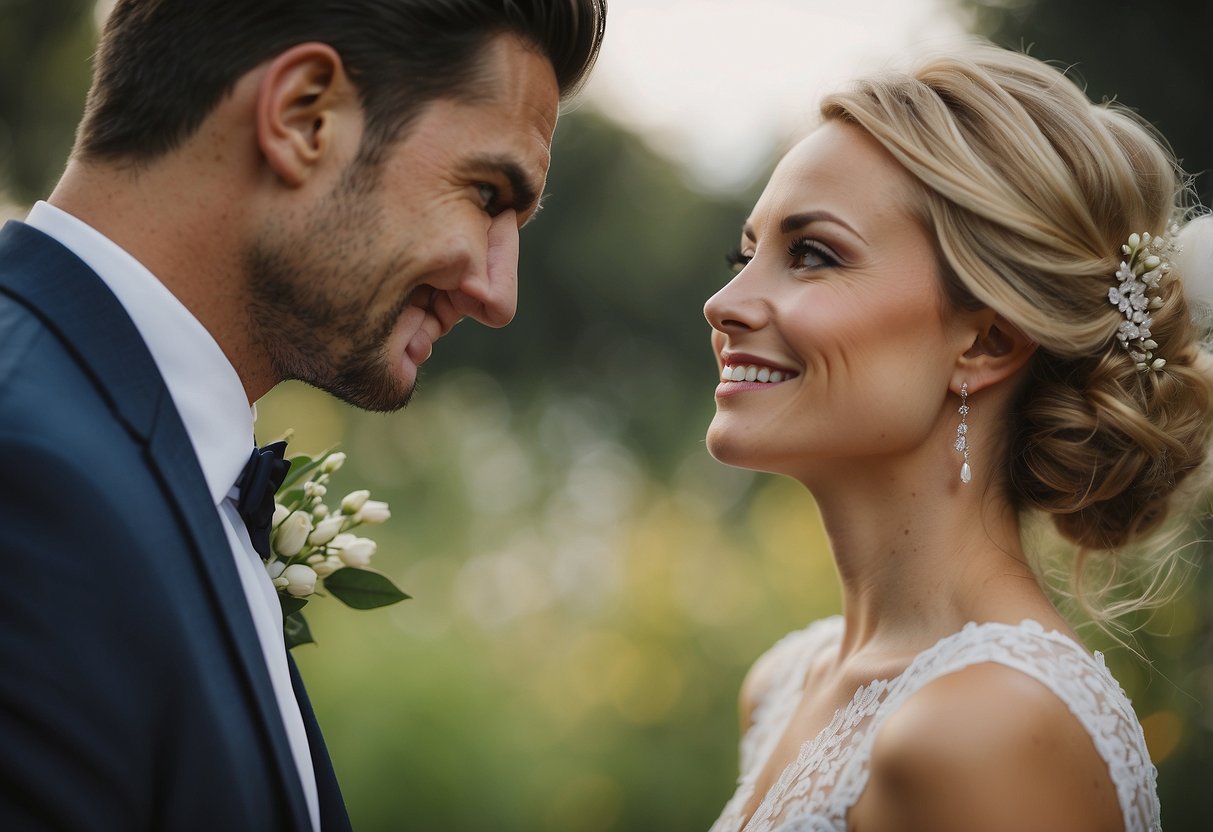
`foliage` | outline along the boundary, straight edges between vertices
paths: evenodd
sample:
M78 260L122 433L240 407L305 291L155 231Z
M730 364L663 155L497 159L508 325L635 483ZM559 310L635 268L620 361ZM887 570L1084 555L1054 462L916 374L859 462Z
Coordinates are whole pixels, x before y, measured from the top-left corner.
M1213 111L1207 94L1213 83L1213 5L1206 0L1161 0L1145 5L1134 0L954 0L973 15L974 28L1007 48L1025 49L1034 56L1070 68L1070 74L1081 81L1094 101L1113 99L1132 108L1155 125L1168 140L1188 173L1196 174L1202 204L1213 205L1213 178L1207 173L1213 166ZM1126 50L1126 36L1133 44Z
M92 14L94 3L84 0L0 0L0 197L7 193L20 200L39 199L62 170L82 108L90 76L88 57L96 34Z

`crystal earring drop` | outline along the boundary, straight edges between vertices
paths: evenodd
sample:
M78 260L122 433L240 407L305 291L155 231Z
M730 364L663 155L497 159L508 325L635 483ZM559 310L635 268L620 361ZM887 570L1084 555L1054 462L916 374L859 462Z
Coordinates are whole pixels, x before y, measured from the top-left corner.
M967 416L970 410L967 404L967 383L962 383L961 394L961 404L958 410L961 418L957 428L957 433L954 446L956 451L963 454L963 461L960 472L960 478L963 483L971 482L972 474L969 462L969 452Z

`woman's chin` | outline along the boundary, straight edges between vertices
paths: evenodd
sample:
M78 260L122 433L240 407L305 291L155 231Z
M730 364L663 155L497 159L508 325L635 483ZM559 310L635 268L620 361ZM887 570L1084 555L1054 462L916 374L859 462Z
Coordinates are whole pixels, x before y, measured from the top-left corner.
M719 462L735 467L761 470L759 466L754 465L752 450L746 447L746 443L738 438L734 432L718 429L714 423L709 429L706 436L706 447L710 455Z

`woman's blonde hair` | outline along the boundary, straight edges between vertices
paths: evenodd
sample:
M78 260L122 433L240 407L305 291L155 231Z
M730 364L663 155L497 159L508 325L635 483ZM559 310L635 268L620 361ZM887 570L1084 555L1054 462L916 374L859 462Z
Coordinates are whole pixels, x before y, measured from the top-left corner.
M1014 412L1007 459L1007 487L1018 508L1045 511L1063 536L1079 547L1073 574L1078 588L1092 552L1118 550L1159 529L1174 506L1177 487L1204 464L1208 452L1213 385L1209 356L1202 351L1177 271L1164 290L1164 305L1153 313L1152 336L1167 364L1162 372L1142 372L1115 336L1123 315L1108 299L1127 238L1134 232L1164 233L1188 214L1186 182L1165 142L1144 122L1115 104L1095 105L1062 73L1037 59L976 42L919 64L912 72L878 74L824 100L821 114L860 126L884 146L919 183L916 211L936 240L945 295L958 307L991 307L1040 345L1031 363L1030 376ZM1167 546L1148 569L1168 573L1178 550ZM1114 608L1119 613L1148 602L1146 591Z

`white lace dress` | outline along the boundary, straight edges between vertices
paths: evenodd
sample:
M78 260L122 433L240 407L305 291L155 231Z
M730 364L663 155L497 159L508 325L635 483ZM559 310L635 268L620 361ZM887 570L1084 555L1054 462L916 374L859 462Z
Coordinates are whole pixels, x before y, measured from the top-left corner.
M710 832L846 832L848 812L865 790L872 747L881 724L909 697L935 679L979 663L994 662L1019 671L1042 683L1064 702L1092 737L1095 747L1108 766L1124 819L1125 832L1156 832L1161 829L1155 770L1148 756L1143 733L1127 697L1098 654L1093 656L1065 635L1045 631L1038 622L1027 620L1016 626L995 623L969 624L916 656L899 676L865 685L816 737L802 745L796 759L786 768L743 828L742 819L759 775L800 702L805 674L814 656L840 642L843 624L837 615L785 636L763 658L772 671L772 682L755 706L752 725L741 741L741 775L739 787Z

